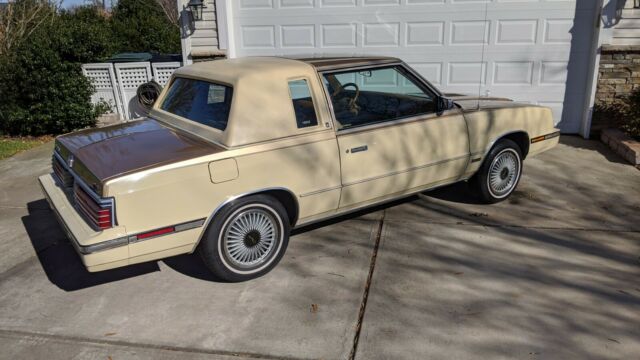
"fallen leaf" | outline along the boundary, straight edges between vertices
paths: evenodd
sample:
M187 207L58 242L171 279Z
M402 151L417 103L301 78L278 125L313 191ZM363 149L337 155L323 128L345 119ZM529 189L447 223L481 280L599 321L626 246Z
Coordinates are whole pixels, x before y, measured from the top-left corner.
M488 214L483 212L477 212L475 213L471 213L470 216L475 217L488 217Z
M317 313L319 308L318 304L311 304L311 310L310 308L311 313Z
M110 333L105 333L104 336L112 336L118 334L115 332L108 332Z

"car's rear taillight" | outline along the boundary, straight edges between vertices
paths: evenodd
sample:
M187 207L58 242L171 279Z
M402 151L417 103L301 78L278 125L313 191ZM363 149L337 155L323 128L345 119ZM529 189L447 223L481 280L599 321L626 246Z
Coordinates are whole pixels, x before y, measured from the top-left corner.
M108 199L100 199L89 194L85 189L78 185L74 186L74 195L76 206L78 210L94 229L101 230L112 228L114 226L113 201Z

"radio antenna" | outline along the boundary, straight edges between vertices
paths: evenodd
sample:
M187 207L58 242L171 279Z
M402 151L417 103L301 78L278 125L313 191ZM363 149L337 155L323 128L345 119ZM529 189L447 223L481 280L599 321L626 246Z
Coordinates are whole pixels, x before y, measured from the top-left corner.
M479 111L480 107L480 101L482 84L483 78L483 74L485 54L485 44L489 41L490 35L487 30L488 10L488 3L485 3L484 22L484 29L482 45L482 50L479 75L478 93L477 108ZM487 37L485 40L485 35Z

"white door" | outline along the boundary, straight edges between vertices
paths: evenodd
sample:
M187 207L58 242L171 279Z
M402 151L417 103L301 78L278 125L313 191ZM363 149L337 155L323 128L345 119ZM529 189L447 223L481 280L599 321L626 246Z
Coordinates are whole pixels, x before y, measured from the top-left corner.
M362 55L366 54L394 56L403 59L444 92L510 97L515 100L549 106L553 109L556 121L565 133L579 133L584 110L592 39L595 29L595 9L597 1L527 0L508 1L496 0L274 0L236 0L228 2L231 6L230 30L233 34L229 48L231 56L335 54Z

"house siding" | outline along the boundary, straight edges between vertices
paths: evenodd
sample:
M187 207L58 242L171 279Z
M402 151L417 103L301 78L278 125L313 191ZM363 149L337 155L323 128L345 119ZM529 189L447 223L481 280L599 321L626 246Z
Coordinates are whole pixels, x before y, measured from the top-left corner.
M640 6L637 0L627 0L624 4L621 13L621 17L619 21L615 26L612 33L611 45L640 45L640 8L636 8L636 5Z
M181 33L182 39L183 55L186 59L186 62L195 62L209 60L225 56L225 52L219 48L219 41L218 26L215 0L204 0L205 8L203 9L202 20L197 21L193 21L188 11L185 10L189 0L177 0L180 11L182 29Z

